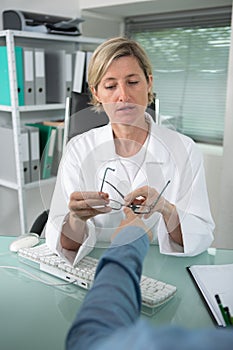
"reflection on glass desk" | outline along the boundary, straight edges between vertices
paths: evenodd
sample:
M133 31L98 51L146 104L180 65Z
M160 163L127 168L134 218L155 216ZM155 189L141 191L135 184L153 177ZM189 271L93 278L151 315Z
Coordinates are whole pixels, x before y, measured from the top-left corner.
M29 350L46 349L57 350L64 349L64 340L72 321L86 294L85 290L73 285L48 286L24 273L24 270L52 284L65 284L62 280L58 279L24 264L19 261L17 254L10 252L8 248L14 237L8 237L0 236L0 265L18 267L19 269L10 269L0 268L0 314L1 319L0 336L1 348L5 350ZM177 286L177 292L174 298L166 304L152 317L141 316L156 325L168 324L179 325L191 328L215 327L215 325L193 282L186 269L187 266L197 264L218 264L233 263L233 250L219 250L211 249L211 254L207 252L195 257L174 257L160 254L158 246L151 245L144 263L143 274ZM100 257L104 250L96 247L90 255L96 258Z

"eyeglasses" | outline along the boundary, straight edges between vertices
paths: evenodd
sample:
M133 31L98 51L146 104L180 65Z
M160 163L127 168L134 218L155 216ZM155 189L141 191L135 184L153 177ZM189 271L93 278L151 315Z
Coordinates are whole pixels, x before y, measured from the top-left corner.
M150 205L151 206L137 204L133 204L125 205L116 200L110 199L109 200L108 206L112 208L114 210L119 210L124 206L126 206L132 209L135 214L149 214L151 211L156 205L164 192L171 181L172 180L168 180L167 182L158 196L155 201L155 202ZM104 184L105 183L109 184L121 197L124 201L124 195L112 184L109 181L105 180L106 176L108 170L114 171L116 170L109 167L108 166L105 170L103 178L100 189L100 192L102 192Z
M108 206L112 208L114 210L121 210L122 207L126 206L132 209L135 214L146 214L150 213L151 209L149 206L136 204L131 204L127 205L123 204L116 200L110 198L109 201ZM104 184L105 183L106 183L112 187L120 196L124 201L124 195L112 184L109 181L105 180L107 172L110 171L108 170L114 171L116 170L109 167L108 166L105 170L103 178L100 189L100 192L102 192Z
M146 214L150 213L151 209L151 207L146 205L132 204L127 205L123 204L116 200L110 199L109 200L108 206L109 206L114 210L119 210L123 207L125 206L131 208L134 213L137 214ZM112 184L108 181L106 180L103 182L106 182L108 184L117 191L117 192L124 200L124 195Z

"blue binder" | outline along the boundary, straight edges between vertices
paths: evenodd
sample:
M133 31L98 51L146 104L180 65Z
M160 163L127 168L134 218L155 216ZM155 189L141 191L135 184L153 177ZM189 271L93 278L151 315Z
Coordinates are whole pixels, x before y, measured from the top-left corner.
M7 53L7 47L5 46L0 46L0 63L1 61L0 68L0 105L4 105L11 106L10 86L9 71ZM17 80L18 92L18 102L20 106L24 105L24 82L23 59L23 51L21 47L15 47L16 69Z

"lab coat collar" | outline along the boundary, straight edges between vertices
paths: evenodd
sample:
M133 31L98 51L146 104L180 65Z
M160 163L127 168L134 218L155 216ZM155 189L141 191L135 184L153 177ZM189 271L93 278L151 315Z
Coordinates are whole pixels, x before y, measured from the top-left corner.
M160 127L157 125L155 123L150 115L146 113L145 116L150 125L150 132L147 152L146 154L145 163L157 163L162 164L168 160L169 154L165 143L162 137ZM113 160L117 158L117 153L116 155L115 149L112 128L110 123L106 124L108 125L96 130L98 130L95 135L95 143L98 150L104 150L96 153L96 159L101 162L106 162L106 151L108 154L108 161Z

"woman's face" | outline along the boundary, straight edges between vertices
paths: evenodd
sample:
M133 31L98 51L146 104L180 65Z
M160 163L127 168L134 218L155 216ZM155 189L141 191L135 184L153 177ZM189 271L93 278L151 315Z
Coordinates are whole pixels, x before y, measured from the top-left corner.
M133 125L137 119L144 116L144 112L148 103L148 93L152 84L152 76L149 77L149 81L148 83L143 71L139 65L137 59L131 56L127 56L116 59L112 62L99 84L97 90L94 90L93 92L98 101L102 103L103 107L111 122L127 124Z

